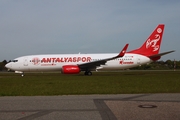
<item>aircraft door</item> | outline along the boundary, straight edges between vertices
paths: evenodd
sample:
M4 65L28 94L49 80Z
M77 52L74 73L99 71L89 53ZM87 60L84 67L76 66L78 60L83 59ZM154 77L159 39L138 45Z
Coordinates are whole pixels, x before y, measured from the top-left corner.
M28 66L28 57L24 57L24 66Z

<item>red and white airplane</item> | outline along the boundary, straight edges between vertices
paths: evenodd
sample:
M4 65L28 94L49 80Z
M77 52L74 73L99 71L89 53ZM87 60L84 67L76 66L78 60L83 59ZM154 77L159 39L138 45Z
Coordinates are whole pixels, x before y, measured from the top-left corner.
M32 55L19 57L6 64L6 68L13 70L17 73L22 73L22 77L24 72L33 71L61 71L61 73L66 74L77 74L81 72L81 71L85 71L84 75L92 75L91 71L100 70L110 70L125 69L134 67L152 62L160 59L162 55L164 55L175 51L170 51L162 53L159 53L161 43L164 30L164 24L159 24L157 27L144 43L140 48L126 52L127 48L128 48L128 44L125 45L125 46L119 54L118 53L110 54L60 54L38 55Z

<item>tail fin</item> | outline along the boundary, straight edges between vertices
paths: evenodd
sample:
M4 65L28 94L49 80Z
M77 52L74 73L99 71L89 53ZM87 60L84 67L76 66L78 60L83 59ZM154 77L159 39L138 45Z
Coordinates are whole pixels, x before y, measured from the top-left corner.
M141 47L137 49L133 50L127 53L132 53L139 54L149 57L155 55L159 53L161 43L164 30L164 26L166 25L163 24L159 24L156 28L152 33Z

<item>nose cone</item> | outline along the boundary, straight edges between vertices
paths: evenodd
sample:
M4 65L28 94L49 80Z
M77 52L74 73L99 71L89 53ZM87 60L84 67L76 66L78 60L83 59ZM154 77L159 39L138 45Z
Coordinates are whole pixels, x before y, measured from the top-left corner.
M11 63L7 63L5 66L6 68L11 69Z

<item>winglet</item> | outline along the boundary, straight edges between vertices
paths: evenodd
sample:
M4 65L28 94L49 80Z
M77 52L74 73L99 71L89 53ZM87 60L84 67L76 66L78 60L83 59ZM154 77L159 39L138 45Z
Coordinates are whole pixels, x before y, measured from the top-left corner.
M125 54L129 44L126 44L122 50L117 57L123 57Z

